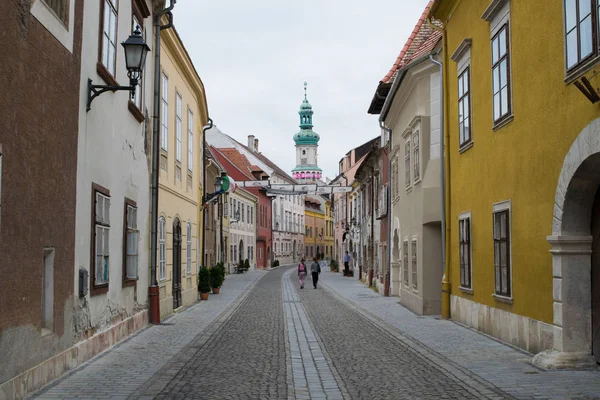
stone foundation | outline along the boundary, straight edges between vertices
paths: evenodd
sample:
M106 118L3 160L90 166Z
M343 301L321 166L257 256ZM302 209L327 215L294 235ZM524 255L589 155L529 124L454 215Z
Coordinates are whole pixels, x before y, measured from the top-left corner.
M0 399L22 399L58 378L70 370L75 368L143 328L148 322L148 311L144 310L102 332L98 333L86 340L79 343L0 385Z
M526 351L535 354L553 348L554 338L554 326L543 322L488 306L460 297L451 295L451 315L452 319Z

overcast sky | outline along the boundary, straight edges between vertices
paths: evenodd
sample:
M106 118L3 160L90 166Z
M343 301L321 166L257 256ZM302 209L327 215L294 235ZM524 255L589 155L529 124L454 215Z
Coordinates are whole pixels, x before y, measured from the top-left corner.
M246 144L248 135L253 133L259 140L259 150L288 173L296 165L293 135L299 131L298 109L303 99L303 82L308 81L308 98L313 107L314 131L320 134L319 163L326 177L334 178L338 173L338 161L347 151L380 134L377 117L366 113L378 83L388 72L429 0L308 0L300 1L278 0L178 0L174 10L174 23L206 88L210 117L223 132Z

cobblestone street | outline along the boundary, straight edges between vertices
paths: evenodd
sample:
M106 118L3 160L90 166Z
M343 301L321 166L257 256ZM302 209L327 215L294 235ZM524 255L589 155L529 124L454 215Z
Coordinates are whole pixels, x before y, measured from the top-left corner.
M168 399L512 399L600 399L600 371L545 372L528 364L531 356L449 321L419 317L400 306L395 298L385 298L363 286L355 279L328 272L322 272L318 290L313 289L309 278L303 291L298 288L295 269L283 267L269 272L252 271L242 275L228 276L221 292L165 321L162 325L150 327L111 349L39 392L34 398L41 399L97 398Z

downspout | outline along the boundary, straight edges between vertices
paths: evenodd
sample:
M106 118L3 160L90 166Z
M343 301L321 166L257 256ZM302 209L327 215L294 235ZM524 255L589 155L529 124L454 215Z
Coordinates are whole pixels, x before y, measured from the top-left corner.
M388 141L388 173L387 205L387 211L386 209L388 224L388 235L387 239L388 247L387 252L386 281L384 295L390 296L391 284L391 262L392 246L391 235L392 229L391 218L392 214L391 209L391 179L392 163L391 159L392 141L392 129L388 128L380 115L379 124L380 128L386 132L389 136Z
M446 221L446 210L449 205L449 197L446 192L446 183L447 177L446 171L449 167L448 147L446 144L449 138L446 132L444 124L444 114L445 110L444 95L444 84L445 84L443 63L435 60L432 53L429 58L432 62L440 67L440 150L441 166L440 170L441 204L441 212L442 266L443 273L442 282L442 318L446 319L450 319L450 306L451 274L449 256L446 250L448 247L448 236L449 232ZM427 23L435 29L443 33L442 44L443 55L447 54L446 43L446 35L444 30L432 24L428 17Z
M203 267L205 263L205 240L206 242L205 228L206 208L204 205L206 198L206 177L207 171L206 162L207 158L206 154L206 130L213 128L213 120L209 117L207 121L207 125L203 126L202 132L203 152L203 160L202 167L203 165L202 191L203 189L202 198L202 216L201 220L200 229L203 233L202 232L201 251L201 258Z
M160 307L159 290L157 278L157 237L158 215L159 168L160 151L159 138L160 116L160 92L161 88L160 81L161 76L160 61L160 48L161 30L171 28L173 24L173 16L171 11L174 7L176 0L170 0L170 6L155 14L154 21L155 42L154 47L154 89L153 120L152 152L151 201L151 237L150 274L149 301L150 323L155 324L160 324ZM169 22L165 25L161 25L161 19L163 15L167 15Z

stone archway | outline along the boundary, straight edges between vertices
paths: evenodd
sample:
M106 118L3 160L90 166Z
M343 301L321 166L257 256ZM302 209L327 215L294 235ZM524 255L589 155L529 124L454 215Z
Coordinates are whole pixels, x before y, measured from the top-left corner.
M554 331L553 337L554 349L538 354L534 359L535 363L547 368L567 368L593 366L595 362L592 352L592 303L591 258L592 250L591 219L595 196L600 184L600 119L597 119L585 128L575 140L565 158L558 181L555 199L552 228L552 235L546 238L553 247L550 251L552 255Z

